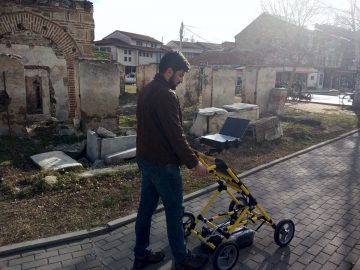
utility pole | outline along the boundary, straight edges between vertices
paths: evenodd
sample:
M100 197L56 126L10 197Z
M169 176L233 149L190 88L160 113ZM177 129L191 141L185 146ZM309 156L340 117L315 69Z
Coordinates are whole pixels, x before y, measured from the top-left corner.
M183 22L181 22L180 33L180 43L179 50L181 53L182 49L182 44L183 36L184 26Z

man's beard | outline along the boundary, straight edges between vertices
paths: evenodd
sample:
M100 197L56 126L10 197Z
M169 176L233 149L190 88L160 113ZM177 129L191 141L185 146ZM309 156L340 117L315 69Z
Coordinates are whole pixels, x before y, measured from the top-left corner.
M173 90L176 90L176 88L178 84L175 84L175 76L172 76L169 81L171 86L172 91Z

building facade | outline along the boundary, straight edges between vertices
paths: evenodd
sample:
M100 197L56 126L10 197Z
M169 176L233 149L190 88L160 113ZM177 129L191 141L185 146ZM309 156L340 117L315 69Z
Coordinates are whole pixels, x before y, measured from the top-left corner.
M136 66L155 63L159 63L162 56L166 51L163 47L161 42L151 37L143 35L122 31L116 30L101 40L95 41L96 49L101 52L106 52L110 54L112 59L125 66L125 73L128 74L136 71Z

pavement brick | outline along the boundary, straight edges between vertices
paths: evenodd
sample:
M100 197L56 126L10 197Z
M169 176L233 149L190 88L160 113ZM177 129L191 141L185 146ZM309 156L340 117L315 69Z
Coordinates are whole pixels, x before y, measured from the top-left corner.
M304 264L297 262L295 262L291 267L290 269L293 270L300 270L305 269L306 266Z
M331 262L326 262L322 268L322 269L327 270L332 270L337 269L337 265Z
M17 265L15 266L10 267L0 268L0 269L9 270L21 270L21 265Z
M59 254L65 254L74 252L82 250L81 245L73 245L75 246L71 246L64 248L59 249Z
M61 263L63 267L72 267L76 266L76 264L82 263L86 261L84 257L79 257L77 258L65 260L62 260Z
M30 256L23 257L15 259L9 261L9 266L13 266L25 263L34 261L34 255L30 255Z
M41 253L35 255L35 260L39 260L45 258L47 258L59 255L59 254L58 250L54 250L52 251L45 251Z
M305 270L314 270L321 269L322 265L321 264L314 261L312 262L306 266Z
M37 267L36 270L52 270L61 269L61 265L58 261L57 263L45 265L43 266Z
M340 265L340 263L344 260L345 256L339 253L336 252L330 257L329 261L334 263L335 264Z
M72 254L71 253L67 253L67 254L58 255L58 256L49 257L48 260L50 264L63 261L66 260L68 260L72 258Z
M100 262L96 260L92 260L94 261L83 262L76 265L77 270L86 270L100 267L102 266Z
M37 260L30 262L29 262L22 264L22 270L25 270L30 269L44 265L48 264L47 259L40 259L42 260Z
M305 253L301 255L297 261L305 265L307 265L313 260L315 256L309 253L305 252Z

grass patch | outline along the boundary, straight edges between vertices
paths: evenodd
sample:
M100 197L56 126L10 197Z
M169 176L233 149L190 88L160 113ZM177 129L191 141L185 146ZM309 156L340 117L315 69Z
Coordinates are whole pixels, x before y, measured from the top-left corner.
M113 207L119 203L119 199L115 196L113 195L109 195L105 197L104 198L102 201L102 206L105 208L109 208Z
M125 84L125 92L127 93L134 94L138 91L136 91L137 87L136 89L136 84Z
M136 116L134 115L120 115L119 120L119 126L120 128L124 128L135 129L137 121L136 120Z

